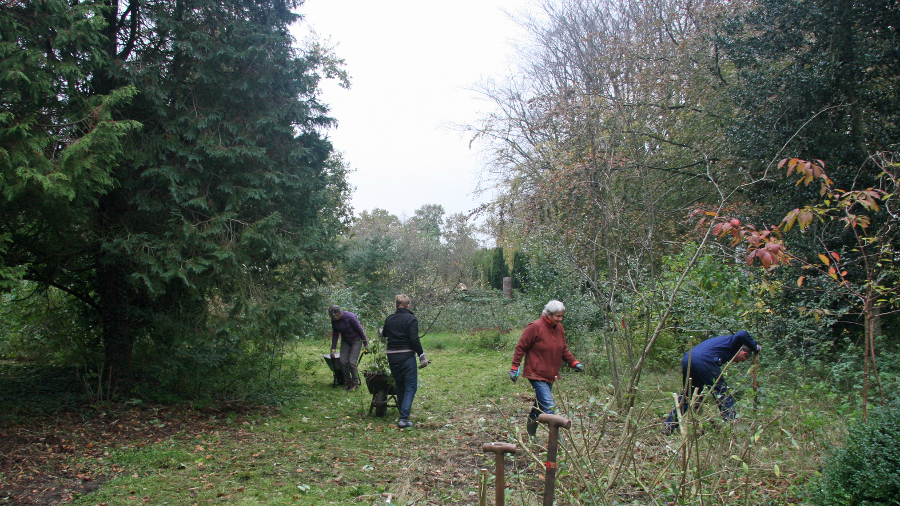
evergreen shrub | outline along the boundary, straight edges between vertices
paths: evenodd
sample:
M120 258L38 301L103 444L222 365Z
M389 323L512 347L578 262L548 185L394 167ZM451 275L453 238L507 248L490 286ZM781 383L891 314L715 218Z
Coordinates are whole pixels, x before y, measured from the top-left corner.
M857 506L900 505L900 402L895 401L892 405L873 412L866 422L861 421L851 425L843 446L832 451L824 464L821 476L813 482L810 497L812 504L824 506Z
M50 365L78 366L95 362L102 353L99 338L99 328L82 303L54 288L38 291L36 283L20 282L7 293L0 294L0 345L0 359L12 360L23 363Z

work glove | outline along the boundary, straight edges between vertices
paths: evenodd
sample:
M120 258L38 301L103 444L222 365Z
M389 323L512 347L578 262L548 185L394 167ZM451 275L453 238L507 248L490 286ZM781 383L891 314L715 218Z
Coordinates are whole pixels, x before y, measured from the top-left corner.
M337 349L331 349L330 353L330 357L333 359L335 358L336 350Z
M760 353L762 349L761 345L757 344L756 349L756 353Z
M519 372L517 368L514 368L510 370L510 378L513 383L517 381L519 376Z
M577 363L573 368L575 372L579 372L580 373L585 371L585 368L583 364L581 363Z
M421 369L425 368L428 364L429 363L424 353L419 356L420 366L419 364L419 369Z
M367 343L364 347L364 349L363 353L366 354L370 353L370 349L368 344Z

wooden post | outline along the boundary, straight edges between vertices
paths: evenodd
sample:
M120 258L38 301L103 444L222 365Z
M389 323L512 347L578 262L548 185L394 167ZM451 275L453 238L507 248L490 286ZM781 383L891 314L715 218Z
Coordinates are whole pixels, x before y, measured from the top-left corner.
M756 408L758 404L758 375L757 371L758 367L758 353L754 351L753 358L753 381L754 403L754 408Z

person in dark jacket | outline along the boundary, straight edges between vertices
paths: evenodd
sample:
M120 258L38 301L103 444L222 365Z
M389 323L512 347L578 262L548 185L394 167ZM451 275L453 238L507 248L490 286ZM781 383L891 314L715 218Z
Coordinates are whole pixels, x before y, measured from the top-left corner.
M382 335L386 340L386 351L391 372L396 384L395 390L399 412L398 428L405 428L412 427L413 423L409 421L411 408L417 389L417 369L416 360L418 356L419 368L427 367L428 362L419 339L417 317L409 310L410 298L406 295L400 294L395 297L396 312L386 318L382 331Z
M332 334L331 357L335 358L338 336L341 342L339 361L345 382L345 390L352 391L357 389L360 384L357 365L361 349L365 346L365 352L369 351L368 339L356 315L348 311L342 311L338 305L331 305L327 311L331 318Z
M568 348L562 323L565 311L563 303L557 300L551 300L544 308L540 319L529 324L522 333L514 352L509 378L515 383L521 374L528 378L535 392L535 400L527 421L527 432L534 441L538 424L537 419L540 413L553 414L555 403L551 392L553 384L558 377L560 368L564 362L577 372L584 372L584 367L574 356ZM520 369L523 358L525 359L524 374Z
M683 389L676 406L665 420L664 433L672 433L678 428L680 415L686 413L688 401L696 394L699 402L703 400L700 395L706 387L711 387L715 395L724 420L733 420L736 416L734 406L735 402L722 375L722 366L731 362L739 363L745 361L754 353L760 352L762 348L747 331L742 330L732 335L727 335L710 338L695 346L682 357Z

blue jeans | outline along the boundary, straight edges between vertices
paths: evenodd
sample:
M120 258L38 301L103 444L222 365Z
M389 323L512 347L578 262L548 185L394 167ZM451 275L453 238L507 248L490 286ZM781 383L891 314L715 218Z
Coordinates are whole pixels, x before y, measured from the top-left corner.
M530 420L536 420L541 413L553 414L555 403L551 392L552 388L552 383L540 380L528 379L535 391L536 398L529 416Z
M391 372L396 384L395 392L399 409L399 421L408 421L412 405L417 389L417 369L416 357L414 353L409 353L408 358L398 360L388 355Z

